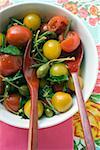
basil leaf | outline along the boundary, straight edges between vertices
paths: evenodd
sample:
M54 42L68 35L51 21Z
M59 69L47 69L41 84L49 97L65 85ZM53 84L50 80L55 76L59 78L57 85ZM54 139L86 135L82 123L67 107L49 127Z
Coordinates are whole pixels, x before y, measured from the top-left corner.
M91 101L95 102L96 103L100 103L100 94L92 94L90 97Z
M68 80L68 75L63 75L61 76L50 76L47 80L53 83L56 83L60 84L60 83Z
M0 53L11 54L9 55L14 55L19 56L17 55L22 55L22 54L18 48L14 46L10 45L4 48L0 48Z

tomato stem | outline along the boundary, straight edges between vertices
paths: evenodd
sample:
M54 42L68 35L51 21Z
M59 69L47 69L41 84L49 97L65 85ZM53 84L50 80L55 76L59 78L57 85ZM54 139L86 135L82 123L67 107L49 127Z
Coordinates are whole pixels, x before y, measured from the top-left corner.
M54 59L49 61L48 63L51 63L56 61L61 62L65 61L69 60L67 61L74 60L75 60L75 57L68 57L66 58Z
M56 115L60 113L59 112L55 110L54 106L51 104L50 99L49 101L46 97L46 100L49 105Z
M4 79L2 80L8 83L14 87L18 89L20 89L20 87L14 84L5 77L1 75L0 74L0 78Z
M70 29L72 21L73 20L69 20L69 24L68 24L64 33L64 40L66 38L67 34Z

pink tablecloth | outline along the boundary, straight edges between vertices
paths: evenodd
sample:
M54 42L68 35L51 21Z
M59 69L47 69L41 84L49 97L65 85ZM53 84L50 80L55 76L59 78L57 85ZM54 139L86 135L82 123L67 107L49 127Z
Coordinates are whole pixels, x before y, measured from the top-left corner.
M73 140L72 123L71 119L59 125L55 126L51 128L40 130L39 129L38 140L38 149L41 150L73 150ZM0 123L0 150L27 150L27 144L28 130L12 127L1 122Z

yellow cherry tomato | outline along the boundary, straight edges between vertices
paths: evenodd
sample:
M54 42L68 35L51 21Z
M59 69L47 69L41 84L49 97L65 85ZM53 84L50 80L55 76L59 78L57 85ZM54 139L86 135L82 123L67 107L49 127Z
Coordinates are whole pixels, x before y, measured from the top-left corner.
M30 114L31 102L29 99L24 106L24 112L27 117L30 118ZM38 102L38 118L40 118L42 116L44 108L43 105L39 99Z
M0 32L0 46L2 46L3 36L2 32L1 34Z
M40 118L42 116L44 108L42 103L39 99L38 104L38 118Z
M57 63L53 65L52 66L50 69L50 74L53 76L59 76L64 75L68 75L68 70L65 64L61 63Z
M23 23L29 28L35 31L36 30L40 27L41 21L41 20L40 16L34 13L31 13L26 16L25 17Z
M43 46L43 52L44 56L50 60L55 59L56 59L60 56L61 52L61 47L59 41L55 40L48 40Z
M30 118L30 113L31 103L29 99L24 106L24 112L27 117Z
M73 91L75 91L75 89L72 77L70 77L68 81L68 88ZM79 81L81 89L83 89L83 81L82 77L78 76Z
M52 96L51 102L55 109L59 112L66 112L72 105L72 98L70 94L63 92L56 92L53 97Z

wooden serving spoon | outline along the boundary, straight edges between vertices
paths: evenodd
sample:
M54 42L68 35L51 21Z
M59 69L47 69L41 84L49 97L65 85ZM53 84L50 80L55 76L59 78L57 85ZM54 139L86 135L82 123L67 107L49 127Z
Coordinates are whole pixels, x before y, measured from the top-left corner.
M80 87L79 81L78 78L78 72L80 67L81 61L82 63L83 54L83 50L81 44L78 48L78 49L73 52L67 55L75 57L75 60L73 61L66 61L67 64L70 72L72 76L75 87L75 89L77 100L79 110L81 118L82 128L83 126L84 137L87 149L88 150L95 150L95 147L92 135L91 128L89 123L88 116L86 110L84 101L82 91Z
M26 47L24 56L23 65L23 72L29 88L30 92L31 102L31 106L30 121L29 129L28 142L28 150L37 150L38 146L38 112L37 108L38 92L39 82L37 78L35 70L31 68L31 65L34 63L31 57L30 58L31 44L31 40L29 40Z

